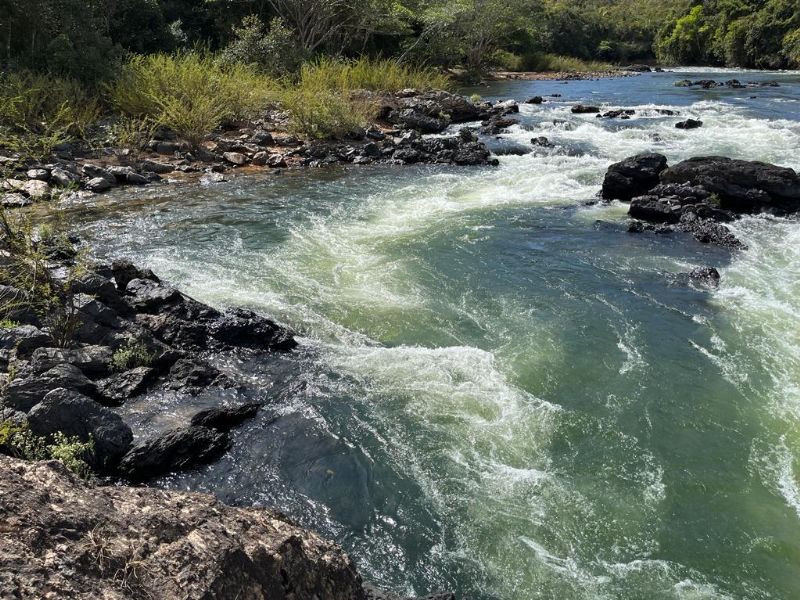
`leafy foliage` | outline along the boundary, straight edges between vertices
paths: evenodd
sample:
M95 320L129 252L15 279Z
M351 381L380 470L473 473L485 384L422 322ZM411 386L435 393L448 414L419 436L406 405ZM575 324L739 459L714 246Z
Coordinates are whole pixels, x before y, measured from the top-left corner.
M174 54L135 55L125 64L116 80L108 87L111 104L123 114L140 119L148 118L177 132L194 145L200 144L204 137L226 121L255 117L274 98L277 85L272 79L260 73L252 66L239 63L223 65L207 52L190 51Z
M140 367L150 366L155 358L144 343L133 340L129 340L127 344L115 351L112 357L112 363L115 369L119 371L123 371Z
M61 462L70 470L82 478L87 479L92 475L90 464L94 456L94 442L90 439L84 443L78 436L68 436L59 431L50 436L36 436L29 428L26 422L15 424L11 419L0 423L0 451L8 455L26 460L57 460Z

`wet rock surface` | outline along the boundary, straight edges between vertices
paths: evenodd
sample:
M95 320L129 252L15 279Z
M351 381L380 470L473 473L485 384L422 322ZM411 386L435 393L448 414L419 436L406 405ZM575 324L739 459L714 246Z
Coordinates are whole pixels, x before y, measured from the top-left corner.
M146 393L167 393L194 396L210 388L229 389L247 386L208 363L208 352L222 352L247 358L291 351L297 344L291 331L250 310L220 311L187 297L152 273L124 260L108 264L93 264L71 285L78 320L74 337L65 348L56 345L50 328L22 325L2 331L0 337L3 365L8 373L2 392L3 407L27 416L32 432L47 437L57 432L95 442L97 469L145 480L166 472L210 460L225 450L229 442L224 434L252 414L253 407L224 406L209 410L203 420L178 432L174 431L132 447L132 431L112 409ZM52 262L53 273L65 272L70 259ZM14 298L20 293L6 286L3 293ZM124 470L115 469L123 456Z
M668 168L666 157L658 154L644 154L626 159L609 167L601 193L602 198L630 201L629 214L636 221L629 226L630 232L653 231L679 231L691 234L698 242L715 244L733 250L747 248L725 224L735 220L742 215L763 213L783 216L800 212L800 176L792 169L755 161L746 161L714 156L691 158Z

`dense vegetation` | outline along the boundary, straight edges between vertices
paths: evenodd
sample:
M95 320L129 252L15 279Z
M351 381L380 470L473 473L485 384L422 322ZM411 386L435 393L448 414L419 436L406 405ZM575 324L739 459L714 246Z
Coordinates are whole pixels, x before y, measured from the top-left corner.
M252 118L271 105L281 104L290 111L291 128L304 136L333 137L344 135L368 122L373 110L355 90L391 91L405 87L447 87L450 75L476 76L490 69L523 70L600 70L616 64L659 59L663 62L778 68L800 66L800 11L797 0L479 0L135 0L0 0L0 146L30 156L45 156L67 139L83 139L101 114L114 114L112 134L117 143L134 147L147 141L155 127L167 126L195 146L210 132L228 122Z
M795 66L800 63L800 9L796 0L524 0L204 0L0 0L0 47L5 65L55 73L91 83L113 77L117 65L129 54L150 54L202 47L213 52L220 51L224 61L251 63L274 76L295 73L304 61L322 54L350 57L364 55L393 57L410 62L479 71L488 67L533 68L553 65L552 55L616 62L658 57L664 61L775 67Z

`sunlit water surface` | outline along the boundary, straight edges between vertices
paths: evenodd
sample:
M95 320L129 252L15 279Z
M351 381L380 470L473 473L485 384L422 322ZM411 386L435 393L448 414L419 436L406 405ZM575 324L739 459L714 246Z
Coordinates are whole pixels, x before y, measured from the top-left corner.
M215 186L173 185L121 191L69 214L102 257L126 256L148 266L195 297L218 306L248 306L275 316L301 333L302 351L277 363L223 361L222 367L251 377L274 407L236 432L232 451L214 465L160 481L166 487L210 491L231 503L275 505L345 545L368 580L408 594L450 588L466 599L799 598L800 580L800 224L786 220L750 217L733 226L750 250L734 254L677 235L627 234L624 205L585 205L595 196L609 163L640 151L661 151L673 161L697 155L716 154L800 167L800 75L788 73L682 72L592 82L512 82L466 91L495 99L562 94L541 106L523 105L519 124L491 144L493 148L531 147L530 137L546 135L557 147L521 156L502 156L499 168L388 167L306 172L243 178ZM197 407L220 402L212 392L197 399L152 396L124 407L126 417L146 432L180 423ZM780 88L698 90L673 87L681 77L781 81ZM630 121L608 121L568 111L577 101L637 109ZM719 267L723 282L716 292L691 286L684 273L701 264ZM705 121L702 130L679 131L673 125L688 116ZM681 111L679 118L661 115L663 107Z

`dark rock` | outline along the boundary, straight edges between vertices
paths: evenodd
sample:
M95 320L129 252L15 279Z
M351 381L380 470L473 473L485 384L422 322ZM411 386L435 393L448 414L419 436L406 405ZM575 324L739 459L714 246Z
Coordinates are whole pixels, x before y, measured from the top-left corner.
M279 350L292 350L298 345L291 332L272 321L258 315L252 311L244 309L235 309L225 313L210 325L210 331L212 336L222 343L233 346Z
M116 185L117 179L108 169L88 163L82 166L82 174L88 179L93 179L100 178L106 181L111 186Z
M144 160L139 163L140 170L150 172L157 174L164 174L169 173L175 170L173 166L169 164L150 160Z
M95 297L108 306L116 310L126 311L127 306L123 300L121 295L112 281L94 272L89 272L72 282L72 292L77 293L84 294Z
M52 389L63 388L77 392L83 395L96 396L97 392L95 384L90 380L75 366L68 364L60 364L41 374L23 372L9 383L6 392L5 404L17 410L26 412L41 401Z
M440 133L448 127L450 121L424 114L413 109L406 109L390 115L390 122L405 128L411 129L425 133Z
M695 267L689 274L690 279L697 282L702 283L711 287L718 287L721 277L719 272L716 268L710 267Z
M131 166L113 166L108 168L108 171L115 177L117 182L133 185L145 185L150 183L149 179L138 173Z
M692 81L687 79L683 79L683 80L676 81L673 86L680 87L691 87L692 85Z
M22 325L9 329L0 329L0 348L7 350L16 350L17 357L24 358L28 357L31 353L40 348L50 345L52 341L49 335L36 327L31 325Z
M91 179L86 182L84 187L89 191L95 193L101 193L107 191L114 186L105 179L101 177L97 177Z
M215 408L202 411L195 414L192 418L190 422L192 426L200 426L222 431L228 431L237 426L246 420L255 416L262 405L254 403L232 408Z
M46 394L40 403L33 407L27 415L27 419L32 432L42 436L60 432L70 437L77 436L83 441L93 440L95 452L94 467L104 470L111 469L116 463L129 449L133 439L132 431L123 421L120 416L90 399L72 390L57 388Z
M210 365L198 363L188 359L179 359L172 367L169 372L167 386L171 389L188 393L193 394L204 388L220 383L228 383L227 378L218 370Z
M258 146L271 146L275 144L273 137L270 132L262 131L257 131L253 133L250 139L250 142Z
M591 114L600 112L600 108L595 106L585 105L581 104L577 104L572 107L571 112L575 114Z
M67 187L78 182L80 178L77 174L60 167L56 167L51 170L50 175L50 182L58 186Z
M119 471L131 481L144 481L172 471L184 469L213 461L228 449L230 443L227 434L204 427L192 427L170 431L160 436L137 445L125 454L119 465Z
M126 291L129 282L135 279L149 280L159 282L159 278L149 269L141 269L128 260L121 259L113 261L111 268L114 280L119 291Z
M605 176L602 189L602 198L609 199L630 200L635 197L645 194L652 188L659 183L659 176L667 167L667 160L664 155L653 153L644 153L624 160L610 166Z
M155 368L142 366L112 376L97 383L99 398L103 404L114 406L121 406L129 399L144 393L156 379L158 373Z
M536 105L541 104L545 101L544 100L541 96L534 96L526 101L526 104L532 104Z
M679 230L692 234L697 241L706 244L714 244L732 250L743 250L747 248L726 226L708 219L702 219L691 213L686 213L681 216L681 222L676 226Z
M532 138L530 143L535 146L547 148L551 148L555 145L551 142L550 142L548 138L543 136L539 136L541 137Z
M79 348L70 349L58 348L39 348L32 353L30 360L30 367L34 373L43 373L50 370L59 365L66 363L78 368L86 376L92 378L108 376L112 370L112 352L110 348L101 346L87 346Z
M129 281L125 289L126 293L126 300L133 309L139 312L154 312L164 305L180 299L181 295L176 289L150 279L134 279Z
M609 111L598 115L599 118L605 118L609 119L622 118L629 117L635 114L635 110L631 109L619 109L615 110Z
M687 120L676 123L675 127L679 129L687 130L699 128L703 126L703 122L698 120L692 119L687 119Z
M700 157L687 160L673 166L661 173L661 182L666 183L685 183L702 188L719 198L720 208L737 212L749 212L770 211L780 213L791 213L800 209L800 178L794 170L760 162L738 160L721 157Z
M671 203L669 201L652 196L640 196L632 199L630 203L629 214L632 218L655 223L678 223L681 215L679 205Z
M496 135L508 128L519 123L516 119L512 119L501 117L493 117L493 118L482 123L481 133L485 135Z

